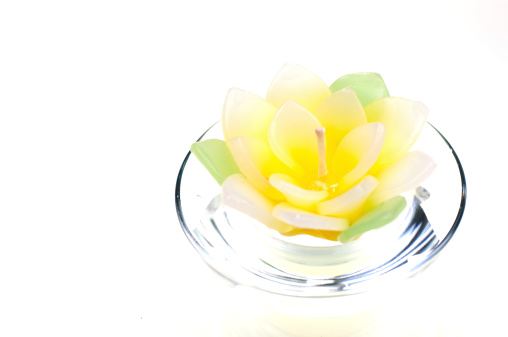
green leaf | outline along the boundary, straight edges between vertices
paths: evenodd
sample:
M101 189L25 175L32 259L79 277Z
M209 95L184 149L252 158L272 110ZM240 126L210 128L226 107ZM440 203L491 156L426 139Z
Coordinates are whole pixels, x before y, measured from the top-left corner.
M361 73L356 73L345 75L336 80L330 87L331 92L333 93L347 87L352 88L355 92L361 103L364 107L370 103L376 100L390 96L385 84L380 74L371 72L359 72Z
M380 204L354 222L351 226L339 235L338 240L343 243L349 242L366 232L375 229L380 228L395 220L404 209L406 207L407 203L405 198L401 196L397 196Z
M191 147L191 151L198 159L202 164L210 173L217 182L221 185L226 178L233 174L241 173L229 149L224 141L217 139L210 139L194 143Z

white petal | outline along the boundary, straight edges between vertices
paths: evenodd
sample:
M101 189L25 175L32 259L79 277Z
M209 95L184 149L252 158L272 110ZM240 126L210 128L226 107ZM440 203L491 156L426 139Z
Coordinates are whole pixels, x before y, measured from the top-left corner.
M260 97L246 91L236 88L231 88L228 92L224 104L222 118L222 127L226 144L230 138L241 136L247 136L259 139L264 141L268 141L268 131L269 125L277 109Z
M255 138L240 136L230 139L229 144L231 152L238 166L249 182L261 192L272 199L280 200L284 200L284 196L270 184L267 177L281 169L283 165L275 156L266 142Z
M295 227L309 229L336 231L341 231L347 229L349 226L349 221L346 219L319 215L302 210L287 203L280 203L273 208L273 215L278 219Z
M427 119L428 110L423 103L399 97L387 97L375 101L365 107L365 112L369 123L374 122L379 122L384 124L386 128L385 142L383 148L376 164L377 168L394 162L400 158L408 152L414 144L419 136Z
M332 171L337 177L341 177L339 183L339 191L346 191L351 187L369 171L376 161L382 149L385 133L385 126L381 123L369 123L361 125L354 129L345 136L339 145L333 159L332 167Z
M280 107L284 103L289 100L293 100L303 106L311 112L327 97L331 94L330 90L324 81L312 72L296 64L286 64L281 69L272 82L268 90L266 97L267 101L276 107Z
M308 190L300 187L295 180L288 176L280 173L275 173L269 177L269 181L272 186L281 192L292 205L302 208L309 208L315 205L320 201L325 199L328 195L328 191L320 191Z
M378 184L378 180L371 176L365 176L363 179L350 189L344 193L333 199L318 203L318 213L324 215L342 216L346 217L359 210L362 206L368 197L374 190Z
M287 101L276 113L270 125L269 132L269 143L275 155L285 164L292 169L298 171L305 170L317 173L319 160L317 138L315 130L321 126L318 120L306 109L294 101Z
M222 199L224 204L241 212L257 220L265 225L282 233L292 230L292 226L278 220L272 216L274 204L267 198L249 183L245 177L239 174L235 174L228 177L222 184Z
M383 168L378 172L377 177L379 181L379 185L369 198L368 201L374 206L382 202L400 194L411 190L417 187L434 171L436 164L432 158L426 154L420 151L413 151L408 153L403 157L394 163Z
M364 110L353 89L349 88L345 88L334 93L324 100L315 110L314 114L326 131L325 135L327 144L327 156L329 160L329 166L338 145L345 135L358 126L367 123L367 119Z

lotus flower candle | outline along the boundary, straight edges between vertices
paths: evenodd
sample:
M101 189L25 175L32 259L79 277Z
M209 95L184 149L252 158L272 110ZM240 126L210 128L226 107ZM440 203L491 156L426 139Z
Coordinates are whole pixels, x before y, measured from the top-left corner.
M211 139L193 144L191 150L205 166L221 186L223 203L248 215L283 235L289 236L303 234L344 242L356 239L364 233L391 223L404 209L407 202L403 194L414 190L430 175L436 164L426 153L411 150L426 122L428 110L422 103L403 98L390 96L381 76L375 73L359 73L343 76L329 86L315 74L298 65L286 64L272 81L265 99L235 87L228 92L223 108L222 125L224 140Z

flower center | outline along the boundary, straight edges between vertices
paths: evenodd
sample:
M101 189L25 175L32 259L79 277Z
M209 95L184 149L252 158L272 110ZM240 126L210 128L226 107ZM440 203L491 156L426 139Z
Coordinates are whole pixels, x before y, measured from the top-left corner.
M309 190L320 191L329 191L329 198L335 195L337 191L338 184L338 180L336 176L332 173L328 172L326 162L326 147L325 128L321 127L315 129L317 140L319 161L318 172L308 172L308 174L301 178L300 182L300 186L304 188Z
M315 174L304 176L300 181L300 186L305 189L317 191L329 191L329 198L336 195L337 191L338 184L338 180L336 176L329 172L326 176L320 178Z

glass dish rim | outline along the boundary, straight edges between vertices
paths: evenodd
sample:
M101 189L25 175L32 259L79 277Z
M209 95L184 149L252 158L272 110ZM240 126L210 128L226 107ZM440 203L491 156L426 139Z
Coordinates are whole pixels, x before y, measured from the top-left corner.
M446 234L425 258L420 260L410 268L411 276L422 270L427 266L431 264L433 260L437 257L455 234L463 217L465 210L467 195L467 188L464 170L459 158L454 149L449 142L440 131L429 122L426 123L439 135L449 148L457 165L459 171L460 177L461 192L460 203L457 214L452 225ZM182 178L184 170L191 155L189 150L182 163L177 178L175 189L175 204L179 221L183 231L186 236L191 243L208 265L221 276L228 280L234 284L238 284L237 280L219 271L206 257L210 254L198 241L192 233L186 223L182 208L180 195ZM208 128L196 141L200 141L207 133L221 121L219 120ZM254 287L268 292L287 295L287 293L282 293L254 285ZM349 277L353 279L357 278L353 272ZM394 268L389 270L397 269L400 265L396 265ZM371 273L376 270L373 269L368 271ZM383 267L384 265L379 266L379 268ZM290 294L298 296L298 294Z

